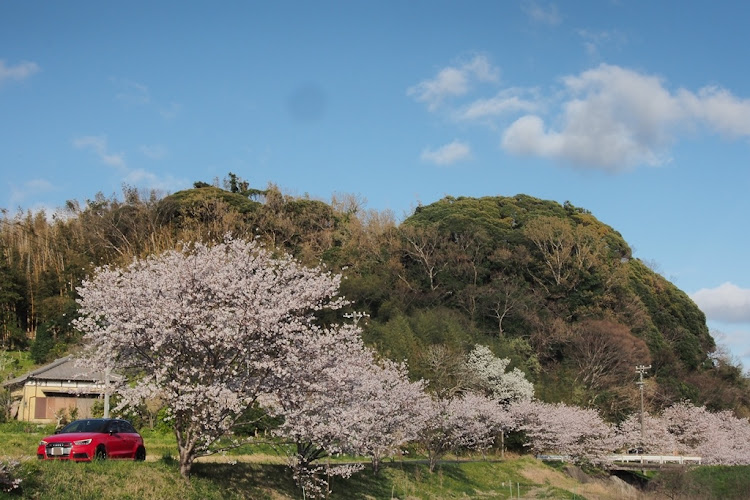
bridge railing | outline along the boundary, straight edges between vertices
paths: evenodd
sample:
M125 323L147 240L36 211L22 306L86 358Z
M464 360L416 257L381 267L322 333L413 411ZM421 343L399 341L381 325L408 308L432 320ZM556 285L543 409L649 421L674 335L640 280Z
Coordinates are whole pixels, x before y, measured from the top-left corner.
M613 454L604 457L606 462L618 463L661 464L691 464L700 465L702 462L702 457L696 456L666 455L638 454ZM547 461L561 461L563 462L572 461L571 457L567 455L537 455L536 459Z
M664 455L649 455L627 454L615 454L606 457L608 461L613 462L638 463L645 464L649 463L654 464L666 464L670 463L683 464L696 464L700 465L702 461L702 457L694 456Z

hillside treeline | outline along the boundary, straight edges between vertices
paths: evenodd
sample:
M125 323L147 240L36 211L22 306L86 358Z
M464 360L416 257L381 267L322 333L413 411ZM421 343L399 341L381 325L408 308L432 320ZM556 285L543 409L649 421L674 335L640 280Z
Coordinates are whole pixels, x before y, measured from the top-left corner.
M69 201L61 214L4 211L0 224L0 340L2 349L28 349L36 363L47 362L74 348L80 338L70 324L76 313L76 287L100 265L116 266L193 241L218 242L228 233L245 238L255 238L308 264L322 263L345 276L341 290L352 303L349 310L365 331L365 340L390 359L408 361L411 377L428 379L430 391L461 391L465 378L461 372L466 354L477 344L488 345L498 357L509 358L535 385L538 399L597 408L616 421L640 407L635 365L651 365L645 384L646 408L654 412L685 399L713 410L732 409L741 416L750 416L748 382L737 363L718 353L702 313L686 294L634 257L621 235L582 208L527 196L474 198L450 197L420 208L399 224L391 213L368 210L357 196L337 195L329 203L285 194L274 185L259 191L231 173L221 187L196 181L195 188L165 196L125 187L121 196L98 196L83 203Z

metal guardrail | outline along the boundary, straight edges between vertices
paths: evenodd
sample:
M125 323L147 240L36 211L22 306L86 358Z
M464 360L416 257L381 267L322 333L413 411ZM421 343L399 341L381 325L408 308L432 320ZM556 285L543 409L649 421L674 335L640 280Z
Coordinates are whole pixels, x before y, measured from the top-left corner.
M702 457L694 456L664 455L647 455L625 454L618 455L610 455L606 457L607 460L613 462L637 463L644 464L667 464L671 463L680 464L695 464L700 465L702 462Z
M609 462L649 464L693 464L700 465L702 462L702 457L694 456L666 455L651 455L629 454L615 454L604 456L605 460ZM568 462L573 460L569 455L541 455L536 455L537 459L545 461L557 461Z

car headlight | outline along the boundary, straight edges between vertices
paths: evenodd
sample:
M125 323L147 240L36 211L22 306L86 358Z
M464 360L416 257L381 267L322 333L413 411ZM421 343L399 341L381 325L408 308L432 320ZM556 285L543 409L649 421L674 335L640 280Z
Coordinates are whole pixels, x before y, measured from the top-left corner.
M39 444L41 446L46 446L47 444L47 442L43 440L41 440Z
M91 443L92 439L84 439L82 440L78 440L73 442L74 445L87 445Z

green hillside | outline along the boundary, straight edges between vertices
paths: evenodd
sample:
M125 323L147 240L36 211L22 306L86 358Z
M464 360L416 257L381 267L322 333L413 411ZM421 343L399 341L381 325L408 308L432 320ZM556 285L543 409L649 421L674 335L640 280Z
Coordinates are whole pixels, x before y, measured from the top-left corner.
M430 344L443 343L459 351L472 342L490 344L501 355L511 357L537 384L537 394L544 399L598 406L613 419L633 410L637 400L634 369L637 364L652 365L647 392L649 404L656 408L687 398L717 409L729 407L745 412L747 401L737 368L711 359L715 346L703 314L685 293L632 256L630 248L617 231L596 219L590 212L567 203L563 205L523 195L512 197L459 198L447 197L430 205L420 207L396 229L399 240L387 295L374 304L368 338L394 358L405 358L419 371L421 355ZM383 295L375 290L363 291L353 290L361 304Z
M448 197L418 209L400 224L389 213L366 210L355 197L340 197L330 203L282 194L275 185L263 190L251 189L240 179L231 176L226 190L203 183L163 198L126 188L123 200L98 196L83 206L71 201L67 217L46 218L44 214L4 214L0 222L0 338L3 350L29 350L37 363L48 361L74 347L79 340L69 321L75 314L75 287L100 264L122 265L133 259L178 246L181 241L219 241L227 234L258 239L311 265L321 261L346 277L341 290L352 303L351 309L368 313L368 319L361 322L366 340L392 359L408 361L413 378L428 378L434 390L460 383L451 367L477 343L490 346L496 355L510 358L535 384L538 398L597 407L614 421L633 411L639 402L635 378L635 365L652 365L647 374L646 403L654 411L685 398L713 409L734 409L741 417L750 414L746 377L730 360L714 357L715 343L708 331L704 315L684 292L634 257L620 234L583 208L527 196L470 198Z

